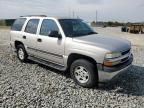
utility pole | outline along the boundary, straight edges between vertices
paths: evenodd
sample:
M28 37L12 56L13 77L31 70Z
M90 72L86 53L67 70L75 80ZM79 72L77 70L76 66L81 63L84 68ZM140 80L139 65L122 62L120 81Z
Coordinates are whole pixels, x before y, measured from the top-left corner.
M68 16L71 17L72 17L71 12L71 7L69 7Z
M96 19L95 21L97 24L97 21L98 13L96 9L96 17L95 15Z
M77 14L77 19L79 19L79 16Z
M73 10L73 19L75 16L75 12Z

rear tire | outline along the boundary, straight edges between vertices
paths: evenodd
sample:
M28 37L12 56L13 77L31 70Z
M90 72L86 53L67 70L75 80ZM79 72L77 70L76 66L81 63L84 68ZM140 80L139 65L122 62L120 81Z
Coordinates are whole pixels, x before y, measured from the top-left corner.
M24 46L21 44L22 45L18 45L16 49L17 49L17 55L18 59L22 62L26 62L28 57L27 53Z
M92 87L98 86L98 73L96 68L92 63L87 60L83 59L79 59L75 61L71 64L70 70L71 76L75 82L79 85L83 87L91 88Z

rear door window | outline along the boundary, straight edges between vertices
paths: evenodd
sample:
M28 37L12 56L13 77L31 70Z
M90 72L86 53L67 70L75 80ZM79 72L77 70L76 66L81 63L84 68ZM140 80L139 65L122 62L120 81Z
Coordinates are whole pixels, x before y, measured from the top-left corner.
M33 34L36 34L38 25L39 23L39 19L32 19L30 20L29 20L25 29L25 32Z
M16 20L13 25L11 29L11 30L16 31L21 31L24 24L26 20L26 18L20 18Z

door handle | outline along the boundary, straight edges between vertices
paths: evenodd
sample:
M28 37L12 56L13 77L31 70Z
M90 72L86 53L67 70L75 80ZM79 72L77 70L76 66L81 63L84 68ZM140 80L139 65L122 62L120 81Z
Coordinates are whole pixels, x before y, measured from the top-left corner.
M26 39L26 36L23 36L23 39Z
M38 42L42 42L42 39L38 38L37 40Z

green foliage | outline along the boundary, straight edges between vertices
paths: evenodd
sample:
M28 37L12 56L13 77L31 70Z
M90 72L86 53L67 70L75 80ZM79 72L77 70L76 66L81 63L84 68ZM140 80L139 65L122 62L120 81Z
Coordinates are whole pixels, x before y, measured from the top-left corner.
M15 20L16 19L7 19L5 20L0 20L0 26L12 26L12 25Z
M111 21L105 22L101 21L97 22L93 21L91 22L91 26L95 26L108 27L113 27L122 26L126 24L124 23L123 23L115 21L116 22Z
M6 26L6 24L5 20L0 20L0 26Z
M124 24L116 21L114 22L109 21L108 23L107 21L107 26L114 27L119 26L123 26Z
M111 21L107 22L107 26L112 26L113 24L113 22L109 22Z

